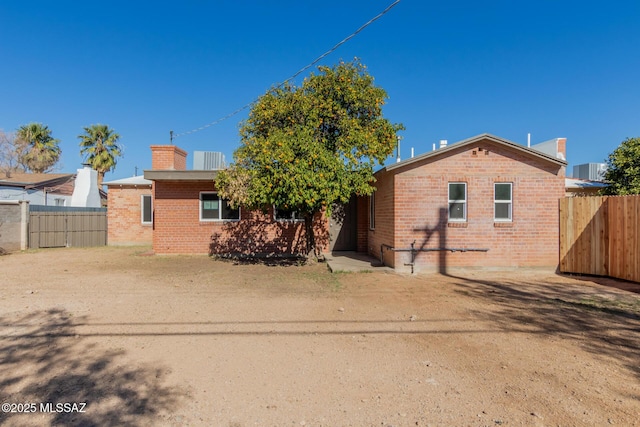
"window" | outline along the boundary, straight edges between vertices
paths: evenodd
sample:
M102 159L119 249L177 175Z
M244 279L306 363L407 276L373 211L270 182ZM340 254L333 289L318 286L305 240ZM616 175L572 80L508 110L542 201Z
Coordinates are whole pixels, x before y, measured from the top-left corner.
M141 224L152 224L152 195L141 195Z
M66 204L66 200L63 198L55 198L55 206L65 206Z
M494 183L494 221L512 221L512 183Z
M460 221L458 222L466 221L466 214L467 184L462 182L450 182L448 188L448 199L449 215L448 217L449 221Z
M371 230L375 230L375 192L370 195L369 200L369 227Z
M232 209L226 199L221 199L217 193L204 193L200 193L200 221L207 221L230 220L240 220L240 214L239 209Z
M287 220L291 221L304 220L296 211L290 209L278 208L274 207L274 211L275 219L279 221L287 221Z

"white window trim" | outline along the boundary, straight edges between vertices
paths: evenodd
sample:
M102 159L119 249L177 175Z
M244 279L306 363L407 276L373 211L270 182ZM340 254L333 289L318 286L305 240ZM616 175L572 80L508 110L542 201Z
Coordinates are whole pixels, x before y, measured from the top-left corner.
M148 194L143 194L145 195L141 195L141 200L140 198L141 204L141 224L145 225L149 225L153 223L153 200L152 195ZM150 198L151 221L145 221L144 218L144 200L145 196Z
M238 211L240 217L236 219L225 219L221 218L222 213L222 209L221 205L223 200L218 194L218 192L212 191L203 191L199 193L199 198L198 202L199 206L199 222L236 222L240 221L241 215L241 211L239 207ZM219 218L216 219L212 218L203 218L202 215L203 206L202 201L202 194L214 194L218 196L219 206Z
M494 222L513 222L513 183L509 182L494 182ZM496 200L496 184L508 184L510 188L510 201L500 200ZM498 203L503 204L508 204L509 208L508 213L509 211L509 219L501 218L496 218L496 206Z
M448 182L447 191L448 202L447 206L447 210L448 222L454 222L458 223L467 222L467 210L468 188L466 182L461 182L456 181L452 182ZM465 200L450 200L450 184L464 184L464 189L465 195L464 193ZM450 207L451 203L463 203L463 218L459 219L460 218L450 218Z

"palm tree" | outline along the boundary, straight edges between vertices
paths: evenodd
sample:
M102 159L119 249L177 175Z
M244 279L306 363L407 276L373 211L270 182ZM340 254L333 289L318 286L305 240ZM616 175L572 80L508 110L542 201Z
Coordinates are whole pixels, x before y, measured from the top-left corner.
M19 157L20 163L27 169L35 173L42 173L50 171L60 158L61 150L58 144L60 141L51 136L51 131L47 126L40 123L30 123L19 128L16 133L18 141Z
M101 189L105 173L114 169L117 162L117 158L122 156L122 148L118 143L120 136L112 129L105 125L99 124L95 124L84 128L84 134L77 136L80 140L81 155L86 156L86 162L90 164L92 168L98 172L98 185Z

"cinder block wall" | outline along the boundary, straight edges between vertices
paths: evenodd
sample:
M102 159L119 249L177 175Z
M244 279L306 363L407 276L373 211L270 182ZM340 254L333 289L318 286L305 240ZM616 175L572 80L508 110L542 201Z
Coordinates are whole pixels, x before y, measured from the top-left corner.
M199 221L199 196L201 191L215 191L214 183L209 181L157 181L154 185L154 220L153 249L156 254L204 254L227 253L289 253L304 252L305 244L304 222L274 221L272 211L266 213L241 209L241 221ZM328 225L326 219L318 217L316 235L319 245L326 250L328 246Z
M0 252L12 252L27 249L28 236L26 232L29 219L29 215L28 210L29 202L25 201L0 201Z
M152 244L153 236L153 228L152 224L142 224L142 208L141 195L152 195L151 185L147 186L110 186L109 190L107 215L108 227L108 245L148 245Z
M426 159L424 163L381 173L377 178L378 194L376 200L376 229L369 232L369 252L379 258L381 242L399 249L408 249L415 240L415 248L487 248L489 252L423 252L416 255L414 271L445 271L449 267L545 267L554 268L558 265L559 247L559 199L564 196L565 168L488 141L483 141L476 145ZM448 222L448 182L467 182L467 221L463 223ZM512 222L494 222L494 186L495 182L512 182ZM410 271L411 256L409 252L386 252L384 262L400 271Z

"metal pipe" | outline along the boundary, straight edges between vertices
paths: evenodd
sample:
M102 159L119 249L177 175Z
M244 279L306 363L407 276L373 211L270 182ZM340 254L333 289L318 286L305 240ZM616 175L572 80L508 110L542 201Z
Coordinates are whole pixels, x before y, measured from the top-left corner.
M487 248L450 248L446 247L442 248L395 248L391 246L386 244L381 244L381 255L384 248L396 252L430 252L439 251L462 252L486 252L490 250Z
M411 266L411 273L413 274L414 271L415 259L418 252L435 252L448 251L453 253L456 252L487 252L490 250L487 248L450 248L446 247L436 248L420 248L416 249L414 246L416 242L415 240L411 244L411 248L395 248L389 245L385 244L381 244L380 253L380 261L384 266L384 259L383 255L385 247L388 251L397 252L411 252L411 263L405 264Z
M393 248L389 250L397 252L432 252L439 251L462 252L486 252L490 249L484 248L421 248L417 249L413 248L405 248L399 249Z

